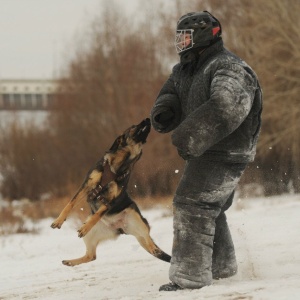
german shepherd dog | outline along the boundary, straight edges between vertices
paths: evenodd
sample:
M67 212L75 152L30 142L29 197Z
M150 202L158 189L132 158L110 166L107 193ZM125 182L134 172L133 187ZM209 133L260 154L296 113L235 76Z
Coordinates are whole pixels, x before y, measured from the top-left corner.
M75 259L62 261L63 265L73 266L89 262L96 259L96 249L98 244L103 241L116 238L123 233L135 236L142 247L151 254L156 257L167 262L170 262L171 257L160 249L153 241L149 234L150 227L147 221L142 215L136 203L131 199L126 190L131 172L135 164L142 155L142 145L145 143L151 128L150 120L147 118L137 125L133 125L117 138L111 147L106 153L103 158L96 163L95 167L90 170L78 191L62 211L59 216L51 225L52 228L60 228L74 206L84 199L89 203L92 213L78 231L78 236L83 237L86 247L86 254L82 257Z

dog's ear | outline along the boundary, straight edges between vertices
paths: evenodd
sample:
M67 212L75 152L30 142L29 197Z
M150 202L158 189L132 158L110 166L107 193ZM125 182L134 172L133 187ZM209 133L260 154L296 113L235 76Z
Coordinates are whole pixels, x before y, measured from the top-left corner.
M118 150L120 143L121 145L122 140L122 136L119 136L114 142L112 146L110 147L109 152L116 152Z

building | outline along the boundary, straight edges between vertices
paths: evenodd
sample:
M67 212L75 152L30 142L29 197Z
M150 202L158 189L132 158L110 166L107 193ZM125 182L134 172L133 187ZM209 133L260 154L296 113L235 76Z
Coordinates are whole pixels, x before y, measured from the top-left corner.
M47 80L21 79L0 79L0 110L45 110L49 109L51 102L54 98L57 92L57 81L53 80Z

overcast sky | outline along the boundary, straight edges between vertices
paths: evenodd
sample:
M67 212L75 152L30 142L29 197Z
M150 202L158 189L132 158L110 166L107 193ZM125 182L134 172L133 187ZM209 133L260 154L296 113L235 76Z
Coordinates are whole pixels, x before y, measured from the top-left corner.
M103 0L0 0L0 79L15 78L51 78L56 75L62 63L63 58L71 44L75 41L76 35L82 34L82 29L97 15L103 4ZM137 0L114 0L125 13L133 11L136 6Z

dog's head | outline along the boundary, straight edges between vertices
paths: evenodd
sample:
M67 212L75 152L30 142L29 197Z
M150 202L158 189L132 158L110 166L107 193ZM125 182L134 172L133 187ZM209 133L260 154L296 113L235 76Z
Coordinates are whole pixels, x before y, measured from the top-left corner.
M122 173L127 171L133 168L134 164L138 161L142 154L142 147L146 142L146 140L151 129L151 125L149 117L137 125L134 125L125 130L115 141L105 156L105 160L109 162L111 169L114 173Z
M140 146L145 143L149 133L150 133L151 127L150 119L148 118L147 118L140 123L141 124L135 125L134 125L125 130L122 135L121 135L115 140L113 144L109 150L110 153L115 153L115 152L128 146L133 148L136 144Z

